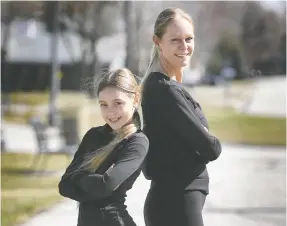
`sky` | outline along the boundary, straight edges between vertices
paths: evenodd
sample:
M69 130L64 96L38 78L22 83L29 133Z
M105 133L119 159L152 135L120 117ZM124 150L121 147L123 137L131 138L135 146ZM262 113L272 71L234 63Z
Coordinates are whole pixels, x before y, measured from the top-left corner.
M260 2L262 3L261 4L266 8L271 9L279 13L283 13L284 7L283 8L284 2L286 6L286 0L284 1L276 1L264 0Z

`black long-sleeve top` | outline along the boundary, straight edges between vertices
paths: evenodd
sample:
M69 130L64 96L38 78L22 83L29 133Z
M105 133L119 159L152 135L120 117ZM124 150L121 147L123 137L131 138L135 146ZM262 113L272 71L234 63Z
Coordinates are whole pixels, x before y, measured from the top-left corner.
M87 222L92 222L94 219L86 219L90 217L85 215L85 211L91 212L93 208L103 207L118 200L124 200L126 196L126 192L130 189L141 172L141 168L147 152L149 143L147 138L143 132L139 130L119 143L115 149L103 163L101 164L96 173L80 172L71 174L71 172L83 162L84 155L108 144L114 137L111 127L107 125L92 128L85 134L81 143L71 163L66 170L58 186L60 195L80 202L79 212L81 216L80 218ZM80 225L87 225L83 223Z
M144 174L147 179L151 179L155 184L166 185L166 187L181 186L186 189L190 189L201 190L207 193L209 192L208 185L209 179L206 164L218 158L221 152L221 145L219 140L203 128L208 128L208 124L205 116L198 102L196 102L181 84L158 72L152 72L147 79L144 84L142 100L142 108L144 128L143 129L149 140L149 151L146 158L144 166Z

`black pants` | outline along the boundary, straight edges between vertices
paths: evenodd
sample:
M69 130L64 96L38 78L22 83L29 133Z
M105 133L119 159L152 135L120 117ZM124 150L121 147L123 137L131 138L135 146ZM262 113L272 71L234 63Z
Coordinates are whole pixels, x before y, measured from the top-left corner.
M114 203L116 204L111 204L104 207L98 208L94 206L90 205L82 205L79 210L79 213L78 222L77 226L136 226L136 225L132 218L129 214L126 209L126 206L122 203Z
M145 203L144 210L144 214L145 222L146 226L203 226L202 211L205 201L206 195L200 191L193 190L189 191L175 189L151 187L148 193Z

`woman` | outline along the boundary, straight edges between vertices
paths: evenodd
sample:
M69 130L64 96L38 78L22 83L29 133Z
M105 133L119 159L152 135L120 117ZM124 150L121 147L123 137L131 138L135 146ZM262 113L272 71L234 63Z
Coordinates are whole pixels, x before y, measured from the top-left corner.
M120 70L106 74L99 84L97 91L102 116L106 123L104 126L95 127L90 129L85 135L76 153L72 162L68 167L59 184L59 191L62 196L78 201L79 205L78 226L135 226L135 223L128 213L124 204L127 190L131 189L141 170L141 166L148 149L148 140L141 130L141 126L139 114L137 110L140 98L139 93L139 87L133 74L127 69L118 69Z
M208 186L209 180L206 164L218 158L221 152L221 145L218 139L209 133L207 121L200 106L182 86L183 69L188 63L194 51L194 27L190 16L178 8L169 8L162 11L155 22L153 40L154 44L152 57L147 74L143 80L142 89L143 93L142 100L142 107L144 127L143 131L149 139L149 148L144 167L144 174L146 178L151 180L151 186L145 202L144 213L147 226L203 226L202 211L206 196L209 192Z

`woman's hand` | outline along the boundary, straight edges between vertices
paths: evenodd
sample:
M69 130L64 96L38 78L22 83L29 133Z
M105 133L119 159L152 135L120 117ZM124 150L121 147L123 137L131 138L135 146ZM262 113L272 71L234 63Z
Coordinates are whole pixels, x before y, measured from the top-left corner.
M208 133L209 131L204 125L203 127Z

